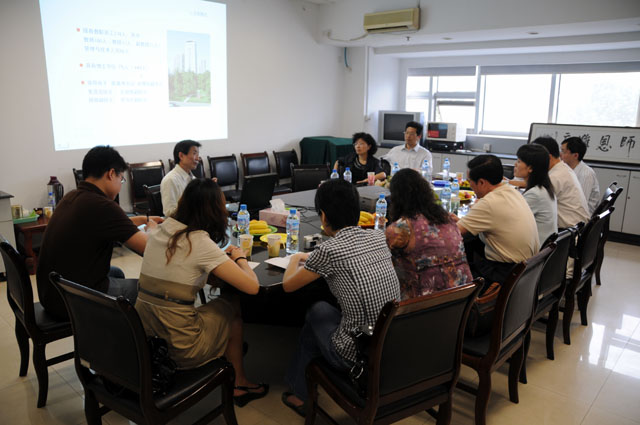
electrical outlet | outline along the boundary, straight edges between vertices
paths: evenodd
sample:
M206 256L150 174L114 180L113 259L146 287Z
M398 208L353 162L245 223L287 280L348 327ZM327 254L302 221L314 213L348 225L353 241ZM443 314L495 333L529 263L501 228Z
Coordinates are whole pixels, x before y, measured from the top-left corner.
M483 146L484 153L485 152L491 152L491 144L487 143L486 142Z

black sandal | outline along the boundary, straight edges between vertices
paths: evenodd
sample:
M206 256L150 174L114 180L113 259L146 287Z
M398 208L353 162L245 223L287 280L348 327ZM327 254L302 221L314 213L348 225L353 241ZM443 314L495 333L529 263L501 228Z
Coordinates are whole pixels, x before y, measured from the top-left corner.
M241 386L236 386L234 388L242 391L246 391L246 393L238 396L233 396L234 404L239 407L243 407L248 403L254 400L265 397L268 393L269 389L269 385L267 384L261 383L253 387ZM259 389L264 389L260 392L254 392Z
M292 403L288 399L290 396L295 395L291 392L282 392L282 402L296 413L305 419L306 415L306 402L301 405L297 406Z

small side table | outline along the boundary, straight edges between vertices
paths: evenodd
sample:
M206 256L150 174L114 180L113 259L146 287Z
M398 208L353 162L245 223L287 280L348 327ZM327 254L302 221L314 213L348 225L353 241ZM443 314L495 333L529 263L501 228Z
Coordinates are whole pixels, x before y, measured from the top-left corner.
M14 227L16 235L16 240L19 241L19 234L22 234L24 238L24 242L23 246L19 246L20 251L27 256L25 263L30 274L35 274L37 266L37 255L33 250L33 234L43 234L45 231L49 220L50 219L42 215L37 221L29 223L15 224Z

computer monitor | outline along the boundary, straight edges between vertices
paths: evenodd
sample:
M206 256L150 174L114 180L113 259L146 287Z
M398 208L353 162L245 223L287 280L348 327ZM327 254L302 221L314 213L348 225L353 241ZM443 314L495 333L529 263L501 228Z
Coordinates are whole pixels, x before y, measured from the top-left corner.
M270 207L270 202L278 178L276 173L265 173L267 174L262 174L247 176L244 177L241 195L239 204L246 204L248 211L252 214L262 209Z

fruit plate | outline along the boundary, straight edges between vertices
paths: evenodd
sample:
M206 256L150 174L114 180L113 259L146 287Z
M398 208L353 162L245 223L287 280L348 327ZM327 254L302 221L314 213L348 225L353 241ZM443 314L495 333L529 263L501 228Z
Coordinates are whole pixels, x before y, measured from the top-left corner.
M459 195L460 201L461 203L470 202L475 195L475 193L471 190L460 190Z
M281 238L281 244L284 245L286 244L286 240L287 236L286 233L272 233L268 234L265 234L259 237L261 242L268 243L268 236L271 234L275 234L280 236Z
M265 235L277 232L277 228L273 226L269 225L267 226L269 229L268 231L258 232L250 232L251 235L254 236L254 239L257 239L262 236ZM238 232L237 226L234 225L233 230L234 232Z

